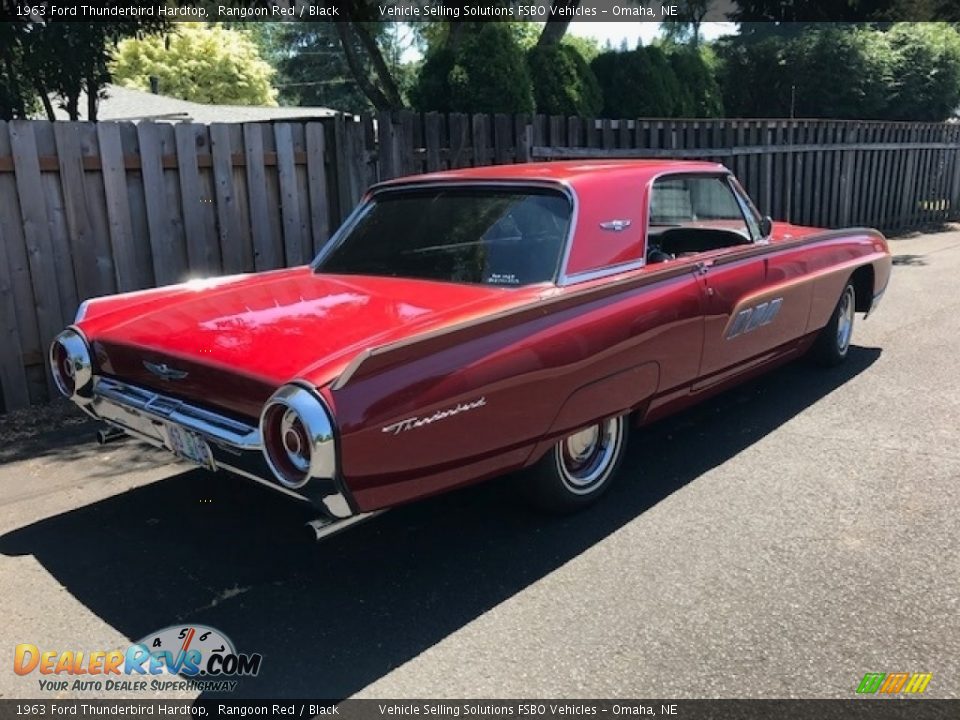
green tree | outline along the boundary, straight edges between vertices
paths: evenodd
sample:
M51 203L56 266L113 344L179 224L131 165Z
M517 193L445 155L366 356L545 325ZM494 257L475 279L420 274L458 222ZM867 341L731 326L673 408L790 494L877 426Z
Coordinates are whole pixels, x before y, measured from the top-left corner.
M677 114L682 117L692 117L705 118L722 117L723 113L722 95L716 78L714 69L708 62L702 47L680 46L669 49L668 55L671 68L676 76L680 100Z
M27 117L36 111L39 99L37 89L33 83L32 78L25 70L23 37L27 25L18 23L0 23L0 67L4 68L0 76L0 120L8 120ZM50 114L54 113L51 105Z
M826 25L797 37L784 47L781 68L785 75L778 84L784 96L778 100L781 107L793 107L794 116L807 117L876 119L885 117L887 113L892 54L884 34L872 29ZM789 86L791 100L785 96Z
M105 85L110 79L108 64L111 53L117 42L123 38L159 30L165 23L154 21L81 23L77 22L21 21L0 23L0 62L4 71L0 79L0 117L22 117L42 106L48 118L54 120L54 101L64 108L71 119L78 120L84 109L88 120L96 120L98 103ZM86 108L79 107L81 94L87 95Z
M748 41L742 35L718 40L715 46L719 60L719 78L725 111L729 117L788 117L790 112L792 79L784 67L785 61L783 56L784 42L776 38L766 38Z
M717 41L724 106L729 115L747 117L790 117L941 121L952 115L960 102L960 35L953 26L943 23L900 23L884 28L824 23L798 34L760 36L751 32Z
M602 110L603 99L597 79L590 67L575 47L562 43L558 45L537 45L528 51L527 58L537 111L544 114L594 117Z
M901 23L894 26L886 36L892 52L891 78L887 118L895 120L918 120L939 121L953 115L960 104L960 34L952 27L944 23Z
M451 105L452 100L425 94L439 82L441 87L460 87L462 95L471 95L462 88L462 73L457 71L458 78L443 78L449 68L463 68L460 44L474 44L471 38L479 32L478 26L488 24L464 19L416 22L411 25L420 41L420 48L427 59L423 65L423 71L431 73L431 77L418 79L405 94L403 75L409 73L409 66L391 66L384 56L383 40L385 36L375 30L388 24L380 21L381 0L340 0L339 5L345 18L334 24L340 38L347 64L358 86L376 109L396 109L404 106L404 95L409 94L414 103L421 107L425 101L429 106ZM505 26L517 46L525 50L534 44L545 46L558 44L563 40L572 16L582 0L550 0L554 11L537 35L536 24L527 22L497 22L492 24ZM435 5L447 10L457 10L462 17L468 8L474 10L480 5L492 7L508 5L513 0L437 0ZM506 106L523 107L527 105L525 87L516 91L508 90ZM507 77L514 77L518 74L512 71ZM478 77L484 73L475 72L473 76Z
M613 118L656 117L672 117L682 108L678 99L681 93L676 77L663 51L655 47L640 47L634 50L604 52L597 56L591 64L600 85L603 97L603 116Z
M729 15L732 20L739 23L757 23L749 29L764 32L763 23L788 23L787 29L793 28L799 30L799 25L807 23L830 22L860 22L889 19L899 13L898 4L904 0L801 0L793 2L784 2L780 0L737 0L735 10ZM776 25L765 29L777 31Z
M715 5L715 0L680 0L676 4L677 14L674 19L667 20L661 23L661 33L666 40L682 44L690 44L697 48L701 42L701 27L703 22Z
M119 43L110 68L116 82L128 87L150 90L150 77L158 78L160 93L190 101L217 104L252 105L276 105L276 91L270 84L274 71L260 56L255 43L245 32L203 23L181 23L165 37L155 36L125 40Z
M316 22L280 22L274 23L249 23L249 33L257 44L261 57L277 71L272 81L278 92L278 102L282 105L316 106L329 107L348 112L366 112L372 109L371 103L359 86L346 62L338 34L332 23Z
M446 112L496 112L509 113L532 112L534 108L533 89L524 55L509 27L502 23L492 22L478 25L462 35L453 47L448 44L428 54L416 83L411 90L411 101L416 109Z
M592 37L566 36L562 41L563 44L574 48L588 64L601 52L601 47L599 41Z

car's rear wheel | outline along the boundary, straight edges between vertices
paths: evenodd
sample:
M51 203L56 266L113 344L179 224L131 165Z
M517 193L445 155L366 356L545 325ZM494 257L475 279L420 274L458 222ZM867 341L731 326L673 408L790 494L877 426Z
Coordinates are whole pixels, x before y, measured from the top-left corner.
M609 488L618 470L625 451L628 432L627 415L608 419L580 430L562 439L535 465L530 469L525 479L527 495L533 504L540 509L552 512L571 512L592 504Z
M854 326L856 303L856 296L853 282L848 282L843 291L836 307L827 324L820 333L811 351L811 358L820 365L830 367L842 363L848 355Z

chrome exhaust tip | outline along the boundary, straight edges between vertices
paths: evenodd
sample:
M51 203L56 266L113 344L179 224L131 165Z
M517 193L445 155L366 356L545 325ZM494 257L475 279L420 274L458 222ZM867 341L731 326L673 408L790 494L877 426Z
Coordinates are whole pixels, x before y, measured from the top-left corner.
M305 527L308 531L314 541L319 541L337 533L349 527L365 521L381 514L385 510L379 510L372 512L359 514L341 519L336 519L325 516L318 517L317 519L305 523Z
M116 428L111 427L98 430L96 436L97 443L101 446L127 438L129 436L124 432Z

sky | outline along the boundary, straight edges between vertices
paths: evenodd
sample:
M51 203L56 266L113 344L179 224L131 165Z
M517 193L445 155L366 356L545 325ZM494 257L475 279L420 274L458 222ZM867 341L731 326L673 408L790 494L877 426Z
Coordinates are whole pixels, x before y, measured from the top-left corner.
M603 47L609 39L614 48L619 48L624 38L631 49L636 47L638 39L642 39L645 46L650 43L659 33L659 23L649 22L600 22L588 21L586 22L572 22L567 30L569 34L582 37L592 37L598 40ZM702 34L705 40L712 40L723 35L736 33L737 27L735 23L723 22L711 22L702 24Z
M608 40L615 49L619 49L622 41L626 40L629 48L636 48L638 40L642 39L645 46L658 36L660 23L652 22L632 22L628 21L610 22L585 21L587 22L571 22L568 28L568 34L581 37L597 39L602 48ZM737 33L737 24L729 22L706 22L701 25L701 32L704 39L709 41L724 35ZM401 37L406 37L407 45L400 58L404 63L419 60L421 55L412 42L412 37L408 32L401 32Z

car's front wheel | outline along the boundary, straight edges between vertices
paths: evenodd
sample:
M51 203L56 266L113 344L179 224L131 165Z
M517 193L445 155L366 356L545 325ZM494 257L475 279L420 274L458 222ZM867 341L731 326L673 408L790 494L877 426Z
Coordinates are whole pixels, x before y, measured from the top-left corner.
M534 505L541 509L553 512L571 512L592 504L609 488L618 470L625 451L628 433L627 415L608 419L578 431L562 439L535 465L530 469L525 479L527 495Z
M837 365L844 361L848 355L853 331L856 306L856 297L853 282L848 282L843 291L836 307L830 319L819 335L811 351L811 358L820 365L829 367Z

